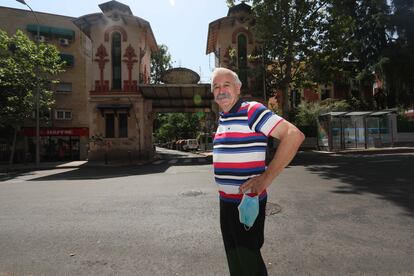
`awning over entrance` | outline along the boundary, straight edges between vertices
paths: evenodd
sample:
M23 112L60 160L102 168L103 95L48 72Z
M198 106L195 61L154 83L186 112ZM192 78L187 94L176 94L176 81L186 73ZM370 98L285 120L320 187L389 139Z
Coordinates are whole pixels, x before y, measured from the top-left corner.
M213 96L211 92L211 88L210 84L156 84L154 85L140 85L139 87L145 99L151 99L153 102L153 111L156 112L211 112Z

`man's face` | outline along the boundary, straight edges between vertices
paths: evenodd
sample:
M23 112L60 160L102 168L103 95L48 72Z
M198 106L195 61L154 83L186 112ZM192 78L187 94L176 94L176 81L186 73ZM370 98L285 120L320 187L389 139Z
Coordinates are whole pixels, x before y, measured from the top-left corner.
M233 106L239 98L240 92L240 85L235 84L234 77L230 74L218 74L213 80L213 92L215 101L224 112L228 112Z

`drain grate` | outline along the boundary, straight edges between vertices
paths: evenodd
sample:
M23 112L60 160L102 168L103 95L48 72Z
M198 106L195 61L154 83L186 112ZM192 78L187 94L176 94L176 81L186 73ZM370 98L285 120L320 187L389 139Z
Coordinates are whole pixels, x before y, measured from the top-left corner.
M192 190L190 191L189 191L181 193L182 196L190 197L194 197L205 194L201 191Z
M265 215L268 216L274 215L279 213L280 211L281 213L282 208L281 206L275 203L267 202L266 206L266 210Z

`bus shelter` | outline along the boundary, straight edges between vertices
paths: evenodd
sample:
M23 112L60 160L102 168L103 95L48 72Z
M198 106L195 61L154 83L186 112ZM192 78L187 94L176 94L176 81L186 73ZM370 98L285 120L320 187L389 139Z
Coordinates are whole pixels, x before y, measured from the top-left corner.
M386 110L377 112L369 111L337 112L330 112L318 116L317 124L318 128L318 149L322 150L335 151L353 149L363 149L393 146L396 135L396 116L395 111Z

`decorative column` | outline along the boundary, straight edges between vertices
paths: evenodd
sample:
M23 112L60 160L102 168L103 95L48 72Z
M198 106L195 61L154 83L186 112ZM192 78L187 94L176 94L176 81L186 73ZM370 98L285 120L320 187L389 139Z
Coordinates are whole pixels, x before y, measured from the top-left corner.
M95 91L98 92L102 92L109 91L109 83L108 81L104 82L104 70L106 62L109 62L109 59L106 58L108 55L105 47L102 44L98 47L96 55L94 56L99 57L93 60L99 63L98 64L100 71L100 79L99 81L95 81Z
M133 58L138 57L136 56L134 48L130 45L126 48L124 56L123 57L127 58L122 61L125 62L127 66L128 70L128 81L124 81L124 86L123 90L126 91L137 91L137 81L132 82L132 71L134 64L134 63L138 62L138 60Z

